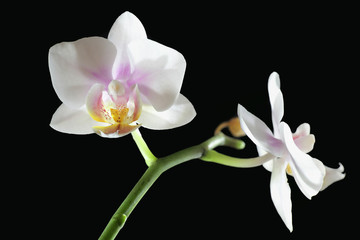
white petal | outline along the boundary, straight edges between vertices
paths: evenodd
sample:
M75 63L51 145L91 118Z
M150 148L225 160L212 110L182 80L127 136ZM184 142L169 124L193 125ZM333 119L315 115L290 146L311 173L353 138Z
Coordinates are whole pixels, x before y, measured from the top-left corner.
M272 172L273 168L273 160L271 160L263 164L263 167L270 172Z
M100 123L92 119L88 113L87 113L85 105L78 109L74 109L70 108L63 103L56 111L53 116L51 120L50 126L54 129L61 132L65 133L76 134L89 134L94 133L92 127L100 125L103 125L103 123Z
M104 87L102 84L94 84L89 91L86 100L86 107L89 115L95 120L99 122L106 122L105 116L105 112L103 108L104 105L102 99Z
M280 89L280 80L279 75L275 72L273 72L270 76L268 82L268 90L270 101L272 112L272 119L274 131L274 134L277 138L279 135L279 131L278 127L282 118L284 114L284 104L283 97L282 93Z
M312 134L305 136L294 139L294 141L296 145L301 151L305 153L309 153L313 149L315 141L315 136Z
M291 160L289 162L290 167L296 182L303 194L310 199L319 192L323 183L323 179L325 174L325 170L323 164L319 161L311 157L307 154L301 151L296 145L292 137L292 134L289 126L285 123L281 121L280 128L280 132L287 148L287 149L291 156Z
M190 122L196 115L195 109L189 100L181 94L180 94L177 100L173 106L169 109L165 111L161 112L157 112L152 106L148 105L143 105L142 112L139 121L142 125L144 127L151 129L158 130L169 129L182 126Z
M340 162L339 164L339 168L330 168L326 166L325 165L326 174L324 178L324 181L321 191L327 188L327 187L333 183L341 180L344 179L346 174L343 173L344 169L343 165Z
M129 85L138 84L140 92L153 106L158 111L165 111L173 105L179 94L185 72L186 64L184 57L180 53L173 49L153 41L149 40L138 40L132 42L128 45L129 53L131 58L131 62L135 69L132 79L128 82Z
M266 162L263 165L264 168L269 171L272 172L273 166L273 161L271 160ZM268 153L262 149L258 146L257 147L256 145L259 156L263 156L264 155Z
M98 37L92 37L90 38L84 38L74 42L65 42L57 44L50 48L49 53L49 68L52 81L55 90L61 101L65 103L68 107L77 108L85 104L86 95L93 84L98 82L106 84L112 80L112 68L116 55L116 48L111 42L106 39Z
M283 146L282 142L274 137L270 129L266 125L266 124L254 115L247 111L243 106L239 104L238 107L238 113L241 125L242 128L248 137L259 147L263 150L275 156L280 156L283 150Z
M139 119L141 115L142 109L143 104L139 93L138 86L136 85L130 94L127 106L129 109L128 115L131 116L131 122L135 121Z
M115 62L112 73L114 79L120 79L124 76L129 76L131 71L129 63L129 59L127 53L127 44L134 40L147 38L145 30L142 24L138 18L133 14L129 12L125 12L119 16L114 23L109 33L108 38L117 48L117 54Z
M308 123L304 123L300 125L298 126L300 127L298 127L293 135L293 139L300 138L298 137L308 136L310 133L310 125Z
M291 233L293 229L292 224L292 209L291 194L291 190L287 182L286 169L288 163L282 158L278 158L273 160L273 165L274 163L273 170L271 176L270 188L271 192L271 196L276 209L279 214Z
M310 125L306 123L302 123L292 135L292 139L293 138L295 143L300 150L305 153L311 152L313 148L315 143L315 136L312 134L310 134Z

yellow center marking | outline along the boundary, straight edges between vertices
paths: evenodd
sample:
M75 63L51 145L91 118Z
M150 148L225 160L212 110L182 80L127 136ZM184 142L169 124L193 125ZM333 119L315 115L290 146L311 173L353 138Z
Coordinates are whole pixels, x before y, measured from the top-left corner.
M110 111L111 111L111 115L114 121L118 123L124 123L125 120L129 111L129 109L125 107L124 108L118 109L111 108Z
M286 172L290 175L292 175L292 171L289 164L288 163L286 170Z

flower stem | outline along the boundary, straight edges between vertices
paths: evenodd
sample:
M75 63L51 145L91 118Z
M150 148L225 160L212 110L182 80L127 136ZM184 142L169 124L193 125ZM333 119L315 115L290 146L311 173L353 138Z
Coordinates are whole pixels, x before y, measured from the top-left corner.
M158 160L152 162L149 167L117 210L110 220L99 239L100 240L113 240L124 225L126 220L141 199L160 175L167 170L177 165L193 159L198 159L206 155L207 152L219 146L227 146L239 149L244 146L243 142L240 140L233 139L221 133L214 136L201 144L190 147L165 157L157 159Z
M266 162L275 158L274 156L268 153L264 155L255 158L251 158L245 159L232 157L219 153L214 150L210 150L205 154L201 158L201 160L212 162L228 166L240 168L248 168L260 166Z
M157 159L157 157L155 157L151 151L142 137L141 133L140 133L139 129L136 129L136 130L132 132L132 136L140 151L145 160L146 163L148 167L152 165Z

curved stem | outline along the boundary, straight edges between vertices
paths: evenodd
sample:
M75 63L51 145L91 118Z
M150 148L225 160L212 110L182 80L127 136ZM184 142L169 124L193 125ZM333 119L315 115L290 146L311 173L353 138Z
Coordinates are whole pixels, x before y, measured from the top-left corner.
M113 240L124 225L126 220L141 199L160 175L167 170L177 165L190 160L201 158L206 155L207 152L219 146L228 146L237 148L244 147L243 141L233 139L223 134L218 134L200 144L177 152L166 157L160 158L152 162L149 167L120 206L112 217L99 239L102 240Z
M201 158L201 160L212 162L228 166L242 168L247 168L260 166L266 162L270 160L274 159L274 156L270 154L269 153L255 158L250 158L246 159L231 157L217 152L213 150L207 152Z

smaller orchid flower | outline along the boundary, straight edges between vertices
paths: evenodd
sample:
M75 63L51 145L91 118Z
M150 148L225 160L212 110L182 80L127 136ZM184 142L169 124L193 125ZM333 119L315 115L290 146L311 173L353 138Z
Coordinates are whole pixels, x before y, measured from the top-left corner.
M246 134L257 146L259 155L267 154L273 156L272 160L264 164L265 168L272 172L270 184L271 196L276 209L287 227L291 231L293 230L292 221L292 204L290 195L291 191L287 179L287 174L293 176L298 186L304 195L310 199L331 184L344 178L345 174L341 173L345 170L342 165L337 169L328 168L319 160L311 157L307 153L312 150L315 142L315 137L310 132L310 125L306 123L300 125L294 134L286 123L281 121L284 113L284 107L283 96L280 87L280 82L279 75L275 72L270 75L268 83L268 89L272 113L273 132L268 128L264 122L246 110L243 106L239 104L238 111L241 126Z
M96 133L104 137L120 137L132 132L141 126L156 130L169 129L185 125L195 117L196 113L190 101L180 93L186 66L186 62L182 54L173 49L148 39L144 27L138 18L130 12L125 12L118 17L110 30L108 38L96 37L83 38L73 42L65 42L54 45L49 51L49 68L52 82L55 90L62 104L53 115L50 126L61 132L76 134L85 134Z

